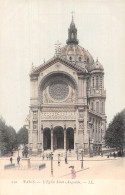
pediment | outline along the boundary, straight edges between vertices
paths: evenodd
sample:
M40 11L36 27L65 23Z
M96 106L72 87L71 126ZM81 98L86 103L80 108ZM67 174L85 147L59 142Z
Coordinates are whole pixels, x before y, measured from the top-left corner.
M34 68L30 74L30 76L36 75L36 76L38 75L43 71L57 63L60 63L79 73L83 73L82 74L87 72L86 68L81 68L83 67L79 66L78 65L63 58L58 56L56 56L50 59L50 60L43 64L38 67Z

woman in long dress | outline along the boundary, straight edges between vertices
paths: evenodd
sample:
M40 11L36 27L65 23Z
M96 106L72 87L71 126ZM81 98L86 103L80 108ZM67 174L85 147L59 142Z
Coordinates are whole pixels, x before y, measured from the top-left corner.
M73 166L71 173L72 173L72 179L75 179L76 177L76 172Z

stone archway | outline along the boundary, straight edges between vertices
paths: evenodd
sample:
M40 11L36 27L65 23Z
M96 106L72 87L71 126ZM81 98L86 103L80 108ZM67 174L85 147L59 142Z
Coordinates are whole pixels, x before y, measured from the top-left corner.
M67 128L66 135L66 148L67 150L72 149L74 149L74 132L73 128Z
M51 149L51 133L50 128L45 128L43 131L43 146L44 150Z
M64 149L64 131L62 127L60 126L58 126L54 128L53 135L53 144L54 142L53 146L54 150L59 149Z

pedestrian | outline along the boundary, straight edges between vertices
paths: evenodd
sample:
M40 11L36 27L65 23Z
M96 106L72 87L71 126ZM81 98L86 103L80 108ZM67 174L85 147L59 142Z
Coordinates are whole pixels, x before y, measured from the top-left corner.
M113 155L115 159L116 156L116 153L114 151Z
M75 179L76 177L76 172L73 166L71 172L72 176L72 179Z
M66 151L65 158L65 164L69 164L67 162L67 153Z
M42 157L43 157L43 161L44 160L44 156L45 158L44 153Z
M46 157L48 161L48 154L46 154Z
M12 157L12 155L10 158L11 165L13 160Z
M60 154L58 154L58 166L60 166Z
M19 164L20 160L20 156L18 156L17 159L17 164Z

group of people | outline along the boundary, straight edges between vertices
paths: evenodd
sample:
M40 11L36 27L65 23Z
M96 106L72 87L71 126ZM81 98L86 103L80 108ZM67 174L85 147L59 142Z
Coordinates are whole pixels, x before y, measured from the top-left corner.
M18 156L17 159L17 164L19 164L20 160L20 156ZM10 162L12 165L13 160L12 155L10 158Z
M120 157L125 156L123 155L125 154L120 151L116 152L114 152L107 155L107 158L112 157L117 158L115 157Z
M46 157L47 160L50 160L51 156L52 155L47 153L45 154L43 153L42 157L43 161Z

